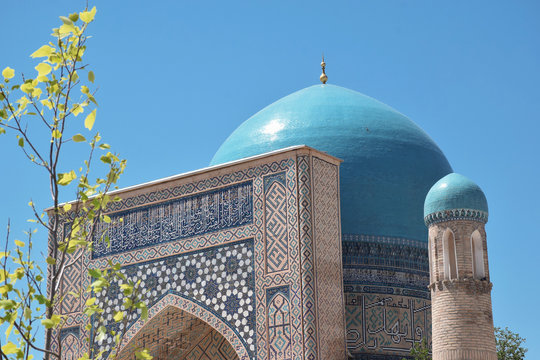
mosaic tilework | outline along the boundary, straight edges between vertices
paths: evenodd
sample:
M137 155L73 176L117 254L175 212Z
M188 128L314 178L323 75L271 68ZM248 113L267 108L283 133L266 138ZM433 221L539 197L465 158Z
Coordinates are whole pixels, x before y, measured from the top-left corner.
M431 330L431 307L429 301L411 297L391 295L369 294L346 294L347 333L347 346L355 359L372 358L391 359L383 354L393 354L401 356L408 355L413 344L421 342L424 337L430 344Z
M424 218L424 222L428 227L432 224L440 222L459 220L470 220L482 222L487 224L488 218L488 213L483 211L471 209L453 209L451 210L445 210L437 212L430 214Z
M80 355L80 344L79 327L70 327L61 329L60 333L60 337L62 346L62 360L78 360Z
M247 240L231 244L202 250L182 255L126 266L120 271L133 281L141 281L141 285L145 290L144 299L148 307L153 306L162 297L167 294L176 294L194 300L201 306L215 315L230 326L246 344L251 354L255 353L255 318L254 311L253 240ZM100 293L96 294L98 306L104 308L105 326L113 330L123 329L123 325L115 323L112 319L115 311L119 311L122 304L122 295L119 288L121 282L110 286L108 291L104 290ZM109 337L97 344L108 353L113 345L113 339Z
M219 333L227 340L241 360L253 359L249 355L244 342L232 328L212 312L190 300L177 295L167 294L149 309L149 321L160 315L164 310L170 307L174 307L182 310L201 320ZM124 340L121 345L122 349L130 345L127 345L141 333L144 334L146 322L138 319L135 323L126 333Z
M301 357L303 349L301 293L300 272L300 259L298 238L297 186L296 162L289 158L285 174L287 205L287 230L289 241L289 271L267 274L265 272L265 256L264 235L265 231L264 220L264 183L262 178L254 179L254 222L257 228L255 239L256 267L257 341L257 358L268 359L268 338L266 298L266 289L272 287L290 285L291 349L294 357Z
M292 159L284 159L284 160L263 164L251 167L244 170L238 171L220 176L207 178L198 181L185 183L177 186L157 190L125 198L122 201L109 204L109 211L114 212L132 208L143 205L164 201L199 192L210 190L219 187L241 182L259 177L269 173L278 172L287 169L291 164Z
M299 359L305 358L312 359L317 351L315 267L324 263L322 257L320 263L313 263L314 254L311 221L317 215L312 215L309 164L311 156L303 156L308 169L302 170L293 158L260 165L232 173L133 196L113 205L113 210L124 213L137 212L133 207L159 207L162 202L173 202L180 197L211 190L216 187L248 182L252 184L252 223L155 244L138 246L128 251L122 251L94 259L86 259L85 266L104 267L108 259L120 262L127 269L139 269L130 275L137 280L144 273L150 278L155 276L147 273L150 268L161 274L149 282L150 312L151 317L166 306L173 305L205 321L222 334L242 360L256 358L267 359L270 355L269 350L278 357L290 353L290 358ZM221 310L221 304L227 308L227 294L225 300L216 298L216 303L208 306L202 296L206 290L212 291L212 287L176 283L177 292L165 286L173 281L169 279L159 283L159 279L174 268L189 277L195 273L187 269L187 258L208 251L208 247L221 248L238 244L237 240L251 238L253 267L251 276L254 286L248 286L252 291L252 319L247 322L253 331L247 333L242 321L244 314L237 313L239 319L228 319L232 313ZM274 207L281 218L280 226L286 227L288 264L279 271L267 271L265 238L267 234L266 217L267 195L280 185L282 198L281 206ZM288 322L273 322L274 329L282 328L279 333L269 331L268 315L288 313ZM119 302L119 296L100 294L111 316ZM127 339L133 339L144 327L144 323L138 320L129 326ZM288 286L288 295L272 296L271 289ZM184 259L186 268L182 270L168 263L172 259ZM337 175L337 167L333 165L335 171L319 172L320 179L328 176L335 179ZM333 238L335 234L323 231L327 224L323 224L317 233L323 238L328 235ZM301 190L298 186L302 174L307 176ZM336 203L329 207L338 212ZM109 345L107 339L102 344L103 348ZM322 180L319 185L324 188L325 184ZM337 181L333 185L337 192ZM189 293L182 292L184 286ZM240 319L240 330L236 325ZM219 310L215 310L215 305L219 305ZM290 334L288 345L286 338ZM288 330L283 330L288 323ZM340 249L335 246L331 250ZM326 316L325 321L331 318Z
M345 289L348 347L355 359L370 359L374 356L381 359L390 360L408 355L412 345L425 337L429 340L431 332L431 314L430 295L427 286L429 279L429 267L426 242L399 238L349 234L345 234L343 238L344 285Z
M313 255L314 257L312 230L311 186L310 157L306 156L298 156L298 180L300 244L301 248L300 252L302 255L301 262L302 302L303 309L304 358L308 360L316 360L317 352L316 325L315 277Z
M82 284L83 268L82 259L77 260L80 254L79 250L73 254L68 254L67 259L67 265L62 280L61 289L61 293L65 295L61 305L61 314L68 314L81 311L81 298L69 293L77 289L81 289Z
M287 213L287 205L285 181L285 171L281 173L270 175L264 177L265 205L265 222L266 228L265 235L266 257L266 272L270 273L287 270L289 265L288 252Z
M280 287L267 289L268 333L268 342L269 346L268 353L269 355L268 360L287 360L292 359L291 346L290 310L289 295L289 286L284 286Z
M397 238L385 237L366 236L350 234L343 234L343 259L344 265L372 266L389 268L408 269L415 271L429 272L429 268L427 248L427 242Z
M191 237L228 228L249 224L253 221L252 204L252 185L250 181L240 184L212 191L126 211L115 213L111 215L112 224L101 223L96 234L101 234L105 231L110 240L110 246L104 241L98 241L94 244L93 259L109 255L155 245L159 243L169 242L184 238ZM122 222L116 221L123 218Z
M316 236L315 247L317 270L317 286L318 294L317 305L319 344L325 344L319 348L319 359L338 359L343 358L345 353L344 344L345 336L344 331L345 327L343 309L342 267L341 263L339 202L339 189L338 166L319 159L313 156L313 181L314 227Z
M134 352L146 348L155 359L219 359L226 360L239 359L230 343L216 330L202 320L174 306L168 306L147 322L143 329L124 347L118 356L118 360L132 360Z
M195 250L207 247L219 245L247 238L253 237L255 233L255 227L251 225L229 229L213 233L210 233L200 236L162 244L158 244L152 247L139 249L112 255L108 257L99 259L92 261L92 266L98 268L104 268L108 266L107 260L120 263L123 266L148 260L176 255Z
M236 360L238 357L231 346L217 331L213 330L205 335L195 348L190 351L183 359L188 360Z

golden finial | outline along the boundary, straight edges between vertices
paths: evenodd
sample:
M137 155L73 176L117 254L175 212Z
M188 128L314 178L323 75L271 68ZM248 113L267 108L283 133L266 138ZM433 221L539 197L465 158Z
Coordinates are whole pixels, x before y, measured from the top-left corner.
M324 60L324 53L322 56L321 68L322 66L322 74L320 76L320 80L323 84L327 84L326 83L328 79L327 74L326 76L325 70L326 64Z

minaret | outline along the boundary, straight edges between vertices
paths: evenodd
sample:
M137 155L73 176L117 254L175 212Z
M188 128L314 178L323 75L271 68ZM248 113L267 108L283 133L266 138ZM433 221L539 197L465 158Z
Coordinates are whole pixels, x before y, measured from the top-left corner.
M475 183L460 174L451 173L440 180L431 188L426 197L424 208L425 222L429 229L429 250L430 284L432 307L432 346L433 360L497 360L492 313L491 294L492 285L490 281L485 227L488 217L488 208L485 195Z

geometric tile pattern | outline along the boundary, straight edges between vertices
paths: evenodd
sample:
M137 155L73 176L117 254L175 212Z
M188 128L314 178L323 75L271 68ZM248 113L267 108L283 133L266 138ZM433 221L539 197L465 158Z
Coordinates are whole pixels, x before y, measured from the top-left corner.
M145 289L143 297L149 309L166 294L174 294L191 299L229 325L238 336L245 341L245 345L251 354L255 352L255 324L253 260L253 239L247 239L239 242L201 250L183 255L129 265L122 268L121 272L129 279L135 282L141 281L141 286ZM112 318L115 312L120 310L123 302L123 296L120 290L122 279L117 283L113 283L108 289L96 294L98 306L104 309L105 325L109 329L117 331L123 329L123 325L114 322ZM114 345L113 339L108 337L98 343L99 347L108 353Z
M345 354L344 343L345 337L344 328L345 330L343 307L341 248L339 202L339 175L337 166L313 156L313 195L314 217L313 222L316 236L315 247L317 294L317 309L319 342L326 345L319 347L319 359L336 359L343 358Z
M288 252L287 213L287 204L285 182L285 171L281 173L270 175L264 177L265 199L265 213L266 235L265 243L266 245L266 272L270 273L287 270L289 265Z
M430 295L427 285L429 281L427 242L400 238L367 235L345 234L343 238L344 289L345 293L348 348L356 359L370 359L374 356L387 360L400 359L409 354L411 347L425 338L429 344L431 333L431 308Z
M225 244L242 239L253 237L256 231L254 225L246 225L217 232L205 234L204 235L172 242L160 244L147 248L138 249L109 256L105 258L96 259L92 261L92 267L99 268L107 268L109 259L114 263L118 263L123 266L135 263L147 261L153 259L177 255L207 247Z
M67 254L66 259L66 266L61 284L61 293L65 295L61 304L61 314L68 314L81 311L81 297L70 293L79 289L81 289L82 283L82 274L83 270L82 266L82 262L80 258L80 250L72 254Z
M289 286L274 288L267 289L268 327L268 341L269 347L268 352L270 360L288 360L292 359L291 346L290 310L289 295Z
M130 327L126 334L119 349L124 349L131 342L138 337L139 334L145 334L147 325L155 318L160 317L164 310L173 307L181 310L201 320L215 330L227 340L238 356L240 360L244 360L253 359L248 355L248 351L245 346L245 342L233 331L230 326L226 324L213 313L192 301L186 298L172 294L167 294L149 309L149 318L146 322L139 319Z
M145 331L145 327L164 310L189 314L215 329L214 334L189 342L199 344L190 351L175 334L169 334L165 340L197 358L230 359L237 357L242 360L253 359L321 359L333 350L324 352L319 344L319 335L324 339L336 335L320 333L317 321L336 323L333 312L342 306L324 306L339 301L341 295L328 290L318 307L317 294L321 294L316 281L321 281L321 289L330 290L325 284L332 279L334 287L342 281L334 281L336 266L331 266L330 276L326 277L325 256L330 258L341 249L337 246L317 245L321 256L316 259L314 244L321 239L339 240L339 216L333 219L338 225L332 224L323 217L339 215L338 198L326 195L319 199L320 209L312 210L312 196L326 187L327 193L337 193L337 165L326 163L328 169L318 172L318 190L314 191L310 171L312 155L295 157L292 153L289 158L269 163L262 163L228 173L221 168L219 176L173 179L175 185L167 186L165 182L150 191L138 190L131 196L111 204L109 216L123 218L122 228L109 228L110 248L98 248L94 254L84 254L81 268L106 268L108 261L120 263L127 277L144 284L146 301L149 309L149 320L145 322L137 318L127 325L126 334L120 348L124 348ZM118 330L123 325L114 323L111 316L121 307L122 299L118 284L113 284L107 293L97 293L98 303L104 310L108 328ZM89 321L84 314L77 312L66 315L69 326L84 325ZM218 222L215 214L223 214L235 207L243 210L228 223ZM113 342L106 337L98 346L110 352ZM312 228L317 216L323 216L317 229ZM90 279L86 274L82 280L82 288L89 284ZM231 194L227 199L218 194L225 189ZM318 266L324 266L319 280L316 271ZM85 329L81 327L81 337L89 336ZM317 232L317 241L312 235Z
M316 319L315 280L314 265L314 252L312 228L312 203L311 198L312 194L311 189L310 156L298 156L298 169L299 219L301 258L302 305L303 309L304 356L306 360L314 360L317 356Z
M238 359L238 356L228 341L216 330L202 320L174 306L168 306L146 323L145 327L123 348L118 357L119 360L131 360L135 351L146 348L155 359L208 359L229 360Z
M255 234L256 292L257 316L257 359L265 359L269 358L268 349L268 324L267 320L268 310L266 304L266 289L278 286L290 285L290 324L291 331L290 344L293 357L301 357L303 349L301 281L300 270L300 258L298 237L297 186L296 158L288 160L285 170L285 178L287 210L286 217L289 246L288 252L289 260L289 270L272 273L266 273L265 240L266 227L265 223L264 194L264 183L263 178L259 177L253 180L254 192L254 223L257 229Z
M378 294L346 294L347 342L347 346L354 359L400 359L409 354L413 345L419 343L425 338L430 346L431 322L431 306L428 300L411 297L391 295L382 296ZM386 355L381 352L395 354L395 356Z
M80 353L79 327L72 327L70 328L63 328L60 333L60 335L62 346L62 359L69 360L75 360L79 359Z
M406 269L428 273L429 270L427 242L400 238L373 236L350 234L343 234L343 257L344 265L350 265L368 267Z
M239 358L229 343L215 330L211 330L198 342L197 346L190 351L183 359L188 360L234 360Z
M252 204L252 182L247 182L224 188L143 207L115 213L111 215L112 225L100 223L96 232L96 239L94 244L93 259L109 255L141 248L216 231L248 224L253 221ZM97 237L105 232L109 239L109 244L104 241L98 241Z

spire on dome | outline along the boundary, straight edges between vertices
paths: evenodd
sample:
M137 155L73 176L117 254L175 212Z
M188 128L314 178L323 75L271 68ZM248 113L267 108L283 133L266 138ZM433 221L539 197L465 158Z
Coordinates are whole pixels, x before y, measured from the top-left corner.
M326 83L328 79L327 74L326 76L325 70L326 64L324 60L324 53L322 56L321 68L322 66L322 74L320 76L320 80L323 84L327 84Z

